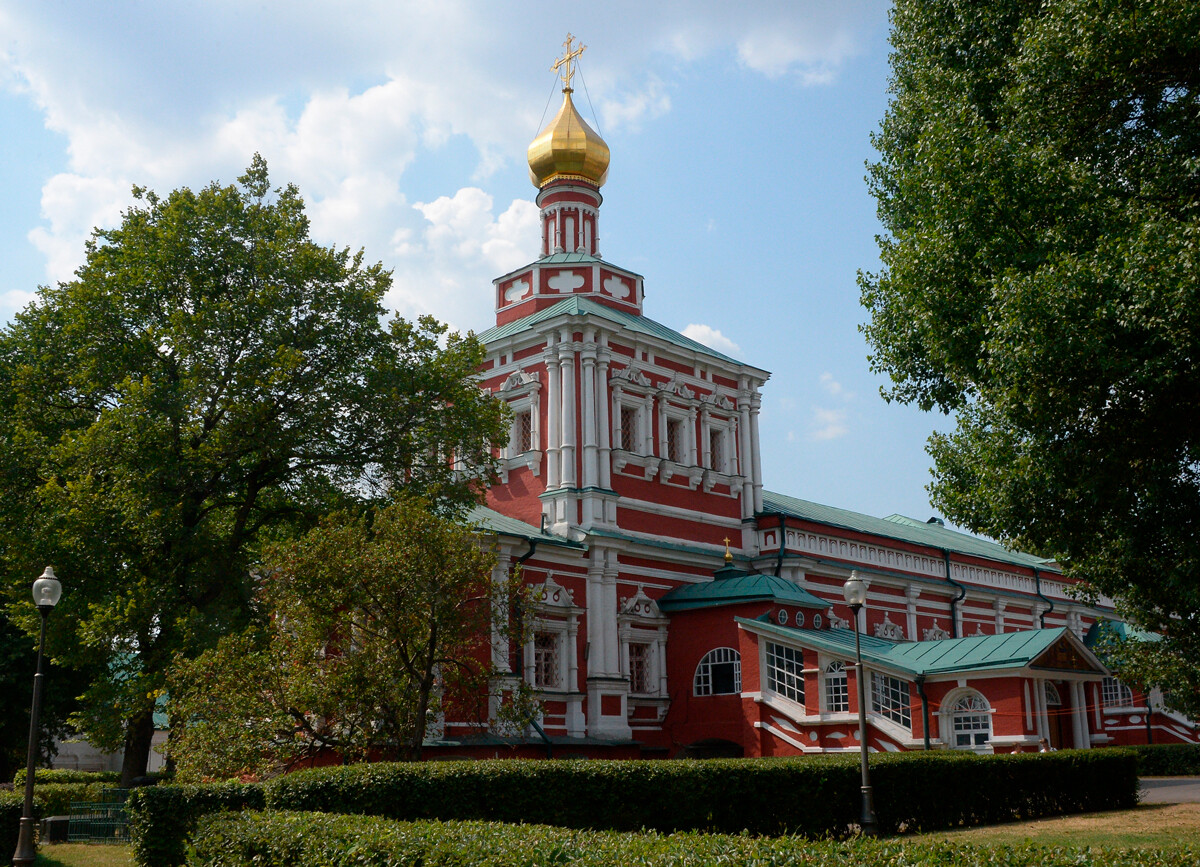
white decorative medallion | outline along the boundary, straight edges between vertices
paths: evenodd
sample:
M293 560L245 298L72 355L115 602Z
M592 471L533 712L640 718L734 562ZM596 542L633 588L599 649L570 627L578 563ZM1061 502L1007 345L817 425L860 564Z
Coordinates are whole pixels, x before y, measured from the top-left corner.
M625 281L618 277L612 276L603 281L603 287L606 292L618 300L623 300L630 295L630 290Z
M554 276L548 279L547 284L551 290L563 294L570 293L584 286L585 280L583 276L570 271L560 271Z
M506 302L512 303L526 296L529 292L531 288L531 284L526 280L517 280L505 291L504 295Z

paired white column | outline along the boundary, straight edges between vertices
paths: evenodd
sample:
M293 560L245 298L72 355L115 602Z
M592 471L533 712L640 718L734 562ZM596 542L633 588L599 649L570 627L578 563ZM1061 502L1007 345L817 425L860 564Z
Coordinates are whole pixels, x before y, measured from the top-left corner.
M548 427L545 448L547 456L547 488L551 490L561 486L561 467L560 450L561 442L562 392L559 356L555 335L549 335L544 357L547 370L547 405Z
M763 507L762 496L763 486L761 466L761 452L759 432L759 417L761 402L761 396L755 391L751 396L750 425L751 429L750 434L752 454L753 502L754 513L761 512Z
M575 359L573 343L569 329L562 330L558 347L558 356L561 369L561 384L562 398L560 406L561 418L561 486L571 488L576 487L576 434Z
M599 433L597 428L596 385L596 370L597 350L594 330L590 329L584 333L584 343L580 355L581 367L582 401L583 486L588 487L596 487L599 482L598 447Z
M599 465L599 483L602 488L611 489L611 444L612 426L610 418L611 399L608 387L608 376L610 353L605 336L601 335L597 361L598 392L599 398L597 403L599 435L598 459Z

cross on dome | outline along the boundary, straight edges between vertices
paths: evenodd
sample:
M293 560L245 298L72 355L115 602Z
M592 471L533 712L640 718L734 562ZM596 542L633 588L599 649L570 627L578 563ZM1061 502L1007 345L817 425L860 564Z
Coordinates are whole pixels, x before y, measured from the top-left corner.
M576 70L573 67L572 61L577 58L586 50L587 46L581 43L575 49L571 48L575 37L569 31L563 44L564 48L564 56L556 60L550 70L559 72L561 67L560 76L562 80L564 92L572 92L571 82Z

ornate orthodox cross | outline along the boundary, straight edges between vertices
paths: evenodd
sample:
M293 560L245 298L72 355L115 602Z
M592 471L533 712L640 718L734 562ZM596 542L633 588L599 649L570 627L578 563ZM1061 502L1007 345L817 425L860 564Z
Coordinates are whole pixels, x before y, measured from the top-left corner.
M558 72L562 68L560 75L563 82L563 91L570 91L572 78L575 73L572 62L585 51L587 46L580 43L577 48L571 48L575 37L569 32L563 44L565 52L564 56L556 60L550 70Z

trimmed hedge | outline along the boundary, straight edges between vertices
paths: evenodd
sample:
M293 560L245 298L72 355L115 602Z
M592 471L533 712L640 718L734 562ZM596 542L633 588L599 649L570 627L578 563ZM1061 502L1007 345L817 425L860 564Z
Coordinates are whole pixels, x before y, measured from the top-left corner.
M35 772L35 785L45 784L90 783L107 783L113 786L119 781L120 775L117 771L82 771L67 769L55 769L37 768ZM19 788L24 786L26 778L26 770L22 768L15 773L13 781L15 787Z
M19 834L20 821L23 811L24 798L23 793L14 793L0 792L0 857L10 858L16 848ZM40 821L41 815L35 801L35 819Z
M403 820L433 819L521 822L586 829L679 831L704 830L727 833L837 835L858 821L860 776L856 756L785 759L741 759L694 761L498 761L360 765L304 771L273 780L265 788L269 809L374 815ZM1120 750L1087 750L1037 754L986 756L942 752L875 755L871 762L877 812L885 831L927 830L1136 806L1138 788L1135 756Z
M43 817L68 814L71 801L97 801L101 799L102 790L110 787L101 783L85 784L74 783L66 784L41 784L35 776L34 805L34 820L39 823ZM19 833L19 825L24 803L23 779L21 789L10 793L0 793L0 858L15 850Z
M524 867L528 865L568 864L577 867L707 867L716 863L729 867L844 867L849 864L877 867L934 863L943 867L988 867L999 863L1053 867L1192 867L1200 858L1200 851L1190 847L1167 853L1152 849L1079 849L1020 845L999 850L943 841L916 843L892 840L813 841L798 837L770 838L689 833L666 835L655 832L632 834L570 830L542 826L483 823L408 823L369 817L303 813L258 813L207 817L200 822L187 864L197 867L343 867L377 865Z
M1200 775L1200 745L1192 744L1162 744L1160 745L1140 745L1125 748L1133 751L1138 756L1138 773L1144 776L1183 776Z
M262 786L255 784L224 783L220 784L180 786L161 785L136 789L131 794L127 804L134 861L144 867L173 867L184 863L186 841L195 829L197 819L206 814L227 811L262 810L264 803Z

